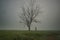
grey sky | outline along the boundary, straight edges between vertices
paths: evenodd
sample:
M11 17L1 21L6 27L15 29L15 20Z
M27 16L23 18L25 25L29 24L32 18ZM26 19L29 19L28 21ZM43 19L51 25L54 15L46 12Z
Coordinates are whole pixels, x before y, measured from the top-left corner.
M29 2L28 0L0 0L0 29L27 29L27 27L24 27L23 24L19 23L19 19L18 14L22 11L20 9L25 3L26 2L30 3ZM54 29L58 30L57 29L59 30L60 28L60 19L59 15L60 17L59 12L59 7L60 3L59 2L60 0L38 0L38 2L42 8L41 10L44 12L40 15L42 16L38 15L38 19L41 20L41 24L35 23L31 25L31 29L34 29L35 26L39 27L38 28L38 30L49 29L47 30L51 29L55 30Z

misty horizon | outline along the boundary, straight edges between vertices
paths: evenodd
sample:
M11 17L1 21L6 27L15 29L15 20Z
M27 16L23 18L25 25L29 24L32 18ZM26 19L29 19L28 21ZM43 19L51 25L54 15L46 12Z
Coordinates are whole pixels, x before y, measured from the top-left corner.
M0 30L5 30L3 29L8 30L28 30L27 27L24 27L24 24L19 23L20 19L18 16L20 12L21 15L21 10L20 9L23 5L30 2L29 0L0 0ZM37 16L37 19L42 21L40 22L42 23L32 23L31 28L31 30L35 30L35 27L37 27L37 30L60 30L60 17L59 12L60 14L59 8L60 4L59 0L36 0L38 1L38 5L39 3L41 8L43 8L40 10L44 12L42 14Z

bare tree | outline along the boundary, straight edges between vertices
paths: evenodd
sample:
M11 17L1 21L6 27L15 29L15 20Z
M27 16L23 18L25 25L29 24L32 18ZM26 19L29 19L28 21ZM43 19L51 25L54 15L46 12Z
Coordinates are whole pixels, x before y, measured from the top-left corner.
M30 27L32 22L36 22L36 23L41 21L38 21L35 19L38 14L40 13L40 9L39 6L35 5L35 2L36 0L31 0L31 3L29 4L30 6L25 8L24 6L22 7L22 13L21 16L19 16L22 19L22 21L20 21L20 23L24 23L25 25L27 25L28 29L30 31ZM34 6L35 5L35 6Z

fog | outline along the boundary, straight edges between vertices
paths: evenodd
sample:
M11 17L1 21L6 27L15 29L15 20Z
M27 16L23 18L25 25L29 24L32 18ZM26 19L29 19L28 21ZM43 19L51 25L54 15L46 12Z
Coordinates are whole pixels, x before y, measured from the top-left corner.
M31 1L27 0L0 0L0 29L9 29L13 30L11 29L17 30L15 29L20 30L27 30L27 27L24 27L24 24L19 23L20 18L18 17L20 16L18 16L21 11L20 9L25 3L26 2L30 3L29 2ZM37 27L38 30L60 30L60 15L59 14L60 10L59 12L60 1L59 3L60 0L37 0L40 5L40 7L43 9L40 9L44 12L40 15L39 14L37 18L39 19L37 20L41 20L41 23L35 23L31 25L31 30L34 30L34 27Z

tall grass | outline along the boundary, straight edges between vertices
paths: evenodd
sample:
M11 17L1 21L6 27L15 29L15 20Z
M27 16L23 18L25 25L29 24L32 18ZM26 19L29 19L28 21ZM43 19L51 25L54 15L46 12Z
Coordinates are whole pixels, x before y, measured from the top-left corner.
M27 31L23 31L11 30L0 30L0 40L47 40L49 36L53 36L56 37L56 40L60 40L60 31L29 31L31 32Z

